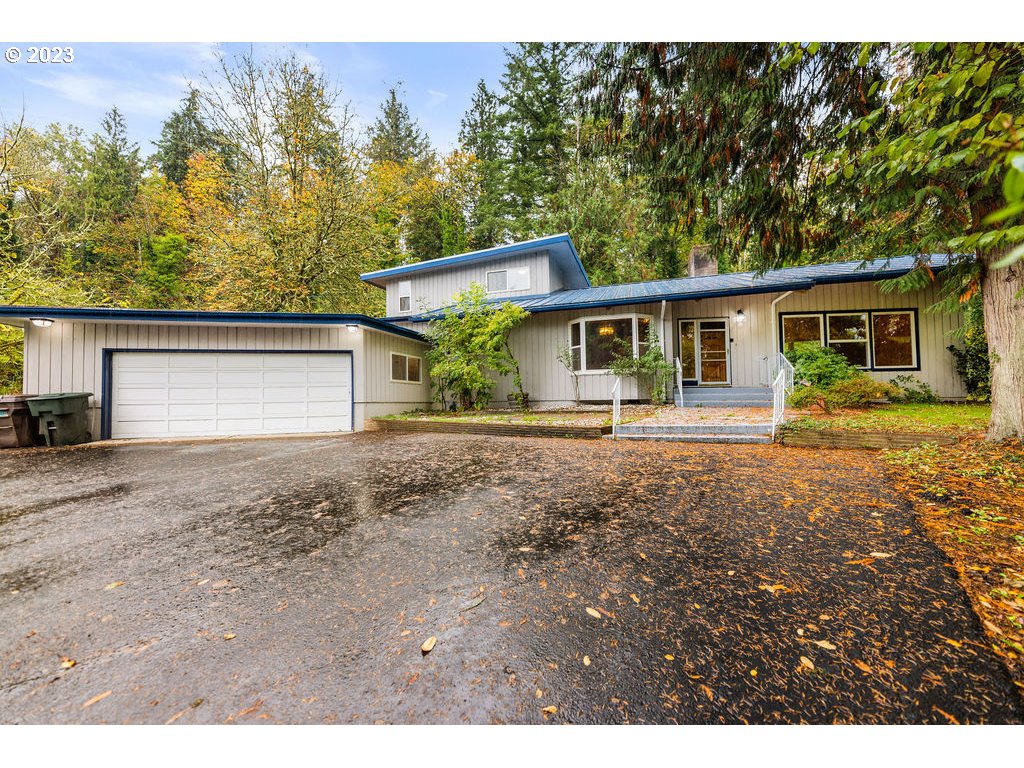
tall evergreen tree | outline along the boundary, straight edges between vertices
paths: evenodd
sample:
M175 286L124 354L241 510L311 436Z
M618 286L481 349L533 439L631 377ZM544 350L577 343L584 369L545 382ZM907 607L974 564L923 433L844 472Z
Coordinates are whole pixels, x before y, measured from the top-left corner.
M392 162L401 164L408 160L425 161L431 155L429 139L420 129L416 121L411 118L407 107L398 97L396 87L390 87L385 101L380 104L381 113L369 131L369 155L372 162L377 163Z
M93 135L86 167L86 179L85 184L94 216L102 220L121 221L127 216L141 177L141 164L138 145L129 141L123 116L115 105L102 120L102 133Z
M198 90L193 87L183 100L179 109L174 111L163 124L160 139L155 143L156 147L152 160L166 177L181 188L188 170L187 160L194 154L214 152L221 156L227 169L232 170L232 160L228 146L222 137L207 126L202 117L202 100Z
M575 45L566 43L522 43L507 53L506 69L501 81L504 127L509 147L505 181L506 202L512 218L511 227L513 237L519 239L539 235L540 217L547 201L565 183L569 120L574 93L570 80L570 72L575 55Z
M476 195L469 212L470 241L474 248L486 248L503 242L507 237L507 222L504 214L503 195L503 176L506 166L506 151L501 122L501 105L498 96L488 89L484 81L480 80L473 95L470 107L462 119L459 137L463 150L471 154L475 159L474 174L476 181Z

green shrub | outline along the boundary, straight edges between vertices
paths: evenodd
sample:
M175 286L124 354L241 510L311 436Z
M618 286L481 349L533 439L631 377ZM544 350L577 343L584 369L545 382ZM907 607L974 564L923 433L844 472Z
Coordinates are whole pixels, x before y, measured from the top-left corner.
M827 386L817 385L797 386L789 397L789 404L795 408L807 408L817 406L827 413L832 413L835 409L864 407L873 401L891 397L896 390L891 384L875 381L865 374L855 369L852 377L839 380Z
M910 375L900 375L893 378L890 383L893 391L889 396L890 401L898 403L936 403L940 400L932 388L926 383Z
M947 347L953 356L956 370L962 379L968 394L968 401L987 402L991 401L991 377L989 351L985 333L982 307L980 294L970 300L965 311L965 321L961 331L961 337L964 345L962 349L952 345Z
M659 405L666 402L675 368L665 359L655 327L652 322L648 330L646 349L639 357L634 357L631 350L621 352L609 364L609 368L616 376L633 378L649 387L651 403Z
M848 362L845 357L831 348L813 346L787 352L787 357L794 367L794 378L796 383L804 383L810 386L827 388L840 381L854 378L862 373Z

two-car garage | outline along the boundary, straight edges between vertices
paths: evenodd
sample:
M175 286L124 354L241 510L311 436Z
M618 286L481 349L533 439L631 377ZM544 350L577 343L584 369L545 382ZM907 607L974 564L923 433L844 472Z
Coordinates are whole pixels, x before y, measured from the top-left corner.
M110 438L240 435L344 431L352 431L353 416L352 357L351 352L289 353L230 351L200 352L165 352L113 351L109 354Z
M97 439L202 437L360 431L369 418L431 406L430 384L427 375L395 377L395 360L421 368L427 344L418 332L365 315L214 312L89 308L0 307L0 323L24 328L23 392L39 395L66 392L89 392L89 430Z

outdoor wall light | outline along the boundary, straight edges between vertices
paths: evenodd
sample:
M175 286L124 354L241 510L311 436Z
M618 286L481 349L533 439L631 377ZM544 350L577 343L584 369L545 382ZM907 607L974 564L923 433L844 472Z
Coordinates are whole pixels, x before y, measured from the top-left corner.
M743 323L745 320L745 314L743 309L737 310L735 318L737 323Z
M36 327L47 328L53 325L54 320L48 318L34 317L35 318L30 318L30 322Z
M346 327L350 334L351 333L355 333L359 330L359 326L356 324L346 324Z

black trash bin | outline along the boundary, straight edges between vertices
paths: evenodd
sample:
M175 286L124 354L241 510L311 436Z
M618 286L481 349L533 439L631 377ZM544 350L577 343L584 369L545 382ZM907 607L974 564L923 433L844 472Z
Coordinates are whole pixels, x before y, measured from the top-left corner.
M38 418L48 446L62 446L88 442L93 438L88 431L88 400L93 393L56 393L32 397L27 401L32 414Z
M38 432L38 419L33 415L27 402L34 395L9 395L0 397L0 448L27 447L35 445L35 439Z

